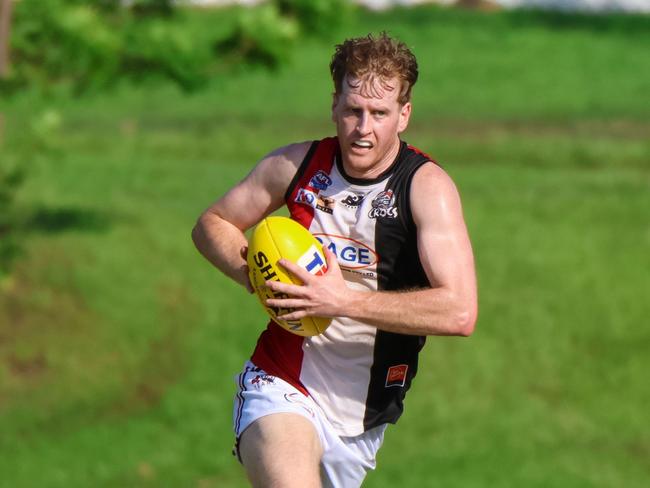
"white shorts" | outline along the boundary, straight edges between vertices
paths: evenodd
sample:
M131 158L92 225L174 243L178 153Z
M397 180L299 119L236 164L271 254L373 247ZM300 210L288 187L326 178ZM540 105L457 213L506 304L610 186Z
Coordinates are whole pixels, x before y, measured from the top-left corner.
M355 437L342 437L336 433L320 408L311 397L306 396L290 384L279 378L269 375L249 361L245 365L241 374L236 377L238 391L235 397L233 417L236 438L235 453L239 459L238 446L240 435L252 422L266 415L277 413L296 413L306 418L314 425L323 448L323 456L321 460L321 476L324 488L354 488L360 486L368 471L376 467L376 453L382 444L386 425L379 426Z

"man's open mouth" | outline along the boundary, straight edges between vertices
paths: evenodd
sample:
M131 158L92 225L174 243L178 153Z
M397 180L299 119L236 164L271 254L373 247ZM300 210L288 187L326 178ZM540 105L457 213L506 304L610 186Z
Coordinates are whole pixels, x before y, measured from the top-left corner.
M364 149L371 149L373 146L372 142L364 140L357 140L352 143L353 146Z

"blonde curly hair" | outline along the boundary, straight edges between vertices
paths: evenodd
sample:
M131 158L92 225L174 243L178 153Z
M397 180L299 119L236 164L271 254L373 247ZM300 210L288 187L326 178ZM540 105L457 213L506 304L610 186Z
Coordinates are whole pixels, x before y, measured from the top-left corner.
M415 57L409 48L402 42L389 37L385 31L375 38L371 33L364 37L346 39L342 44L338 44L330 64L330 70L335 88L335 94L341 94L343 82L346 77L364 82L377 78L385 88L393 89L386 82L391 79L396 78L400 80L400 90L397 101L402 105L410 101L412 88L418 79L418 65Z

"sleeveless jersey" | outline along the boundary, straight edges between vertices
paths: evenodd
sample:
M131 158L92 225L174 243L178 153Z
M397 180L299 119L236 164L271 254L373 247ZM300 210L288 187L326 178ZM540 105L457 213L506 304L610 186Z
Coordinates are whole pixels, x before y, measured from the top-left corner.
M409 205L411 180L416 170L432 159L402 141L395 162L376 179L359 179L345 175L336 137L313 142L284 197L291 216L309 230L336 255L348 287L360 290L399 290L430 286L418 257L416 231ZM369 325L345 318L335 318L323 334L312 337L302 337L287 332L272 321L261 335L251 359L256 365L272 375L280 377L314 399L323 410L336 431L343 436L355 436L378 425L396 422L403 410L403 400L417 371L418 354L425 342L425 337L386 332Z

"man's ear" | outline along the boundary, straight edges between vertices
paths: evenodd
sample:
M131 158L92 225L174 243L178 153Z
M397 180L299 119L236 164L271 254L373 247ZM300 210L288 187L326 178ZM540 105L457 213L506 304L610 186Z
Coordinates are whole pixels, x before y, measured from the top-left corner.
M408 125L410 118L412 107L411 103L409 101L400 108L400 113L398 127L398 133L405 131Z

